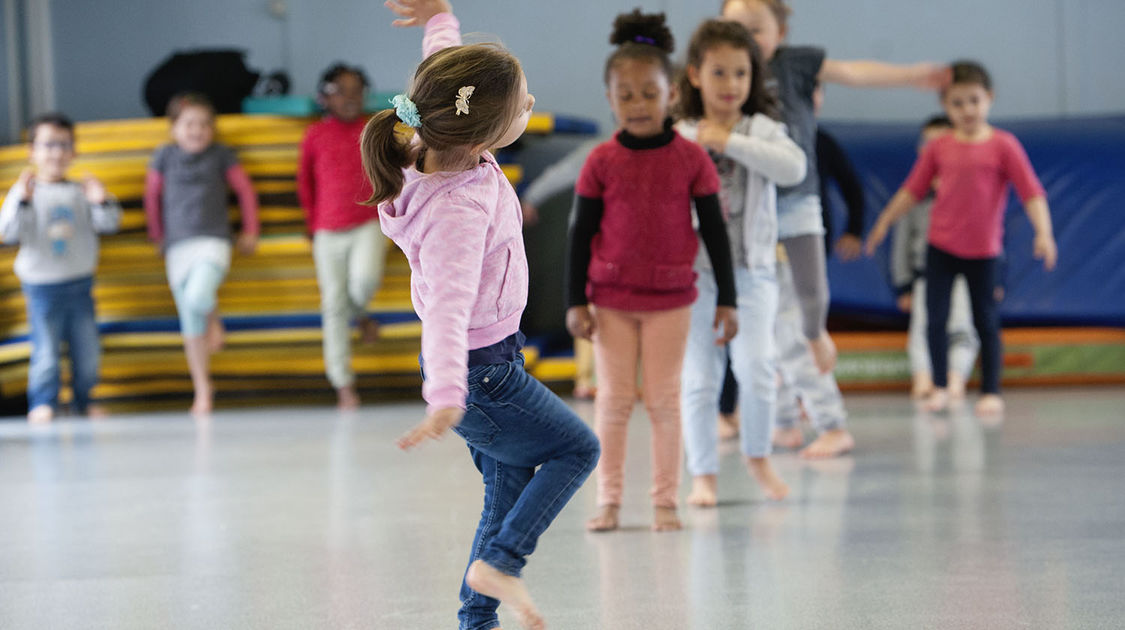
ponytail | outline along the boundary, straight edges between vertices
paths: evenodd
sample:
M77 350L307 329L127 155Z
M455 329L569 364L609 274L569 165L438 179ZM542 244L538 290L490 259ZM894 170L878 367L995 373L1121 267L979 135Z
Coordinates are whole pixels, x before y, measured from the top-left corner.
M401 193L404 183L403 170L413 164L417 157L417 150L411 144L406 133L400 131L396 127L400 122L393 108L380 112L370 119L364 128L360 142L360 147L364 172L372 187L372 195L364 204L375 205L394 199Z

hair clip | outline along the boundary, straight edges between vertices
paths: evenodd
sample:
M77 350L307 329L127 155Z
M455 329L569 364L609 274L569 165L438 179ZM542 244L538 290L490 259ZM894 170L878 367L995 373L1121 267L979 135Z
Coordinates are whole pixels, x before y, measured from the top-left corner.
M468 100L475 90L475 86L464 86L459 89L457 97L455 101L456 113L457 117L463 113L467 115L469 114L469 104Z
M392 104L394 105L396 114L403 123L413 128L419 128L421 125L421 120L416 105L404 94L397 94L392 99Z
M642 43L654 46L658 45L654 38L638 35L634 37L634 41L638 43Z

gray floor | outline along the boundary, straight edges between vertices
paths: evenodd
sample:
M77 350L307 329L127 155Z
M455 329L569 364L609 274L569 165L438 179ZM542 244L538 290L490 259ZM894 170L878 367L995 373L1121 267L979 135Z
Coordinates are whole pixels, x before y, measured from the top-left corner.
M686 510L684 532L655 534L647 530L647 425L634 417L623 531L590 535L581 526L593 507L593 486L588 482L542 540L525 575L553 629L885 628L1125 628L1125 419L1125 391L1106 389L1011 391L1004 426L984 427L966 411L933 417L917 414L902 396L851 396L848 400L860 449L851 457L812 465L780 453L777 464L795 492L785 504L765 504L731 452L725 455L718 510ZM219 413L210 423L195 423L182 414L130 416L99 422L61 422L40 430L14 419L0 424L0 629L133 628L452 628L461 569L480 507L480 483L457 436L404 455L391 442L421 414L421 404L372 406L351 417L320 408L289 408ZM589 419L591 406L578 403L577 410Z

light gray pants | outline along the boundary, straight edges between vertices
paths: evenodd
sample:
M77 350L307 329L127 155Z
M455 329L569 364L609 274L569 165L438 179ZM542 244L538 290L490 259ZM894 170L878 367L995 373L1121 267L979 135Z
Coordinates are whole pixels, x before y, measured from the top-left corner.
M781 384L778 391L777 424L778 428L789 428L795 426L801 416L798 400L802 402L813 425L818 432L843 428L846 422L847 415L839 388L832 372L823 375L815 365L802 324L802 315L790 264L779 259L777 269L779 296L779 309L776 324L776 335L779 354L779 371L781 375Z
M351 324L357 317L365 316L365 309L381 283L387 242L379 227L378 220L372 220L351 229L339 231L318 230L313 237L313 253L321 299L323 350L325 367L328 379L335 388L351 386L355 380L350 361Z
M959 275L954 279L950 301L950 310L947 330L949 338L949 369L958 373L968 380L972 372L980 346L980 340L973 325L967 280ZM911 364L912 374L931 373L931 365L927 336L926 287L925 278L917 278L913 285L911 313L908 337L908 352Z

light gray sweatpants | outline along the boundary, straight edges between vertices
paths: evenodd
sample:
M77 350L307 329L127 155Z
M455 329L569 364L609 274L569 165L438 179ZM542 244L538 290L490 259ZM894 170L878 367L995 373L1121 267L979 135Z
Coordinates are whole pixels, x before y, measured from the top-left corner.
M324 362L328 379L336 389L354 385L355 378L351 365L351 324L357 317L365 316L365 309L380 285L383 274L387 240L380 229L378 220L372 220L351 229L338 231L318 230L313 237L313 253L321 300L322 329Z
M815 364L803 327L803 318L789 262L779 257L777 268L779 299L779 309L775 327L779 358L779 371L781 375L781 383L778 392L777 418L776 423L779 428L787 428L795 426L801 416L798 400L804 404L805 410L818 433L845 427L847 416L842 396L833 373L822 374Z

